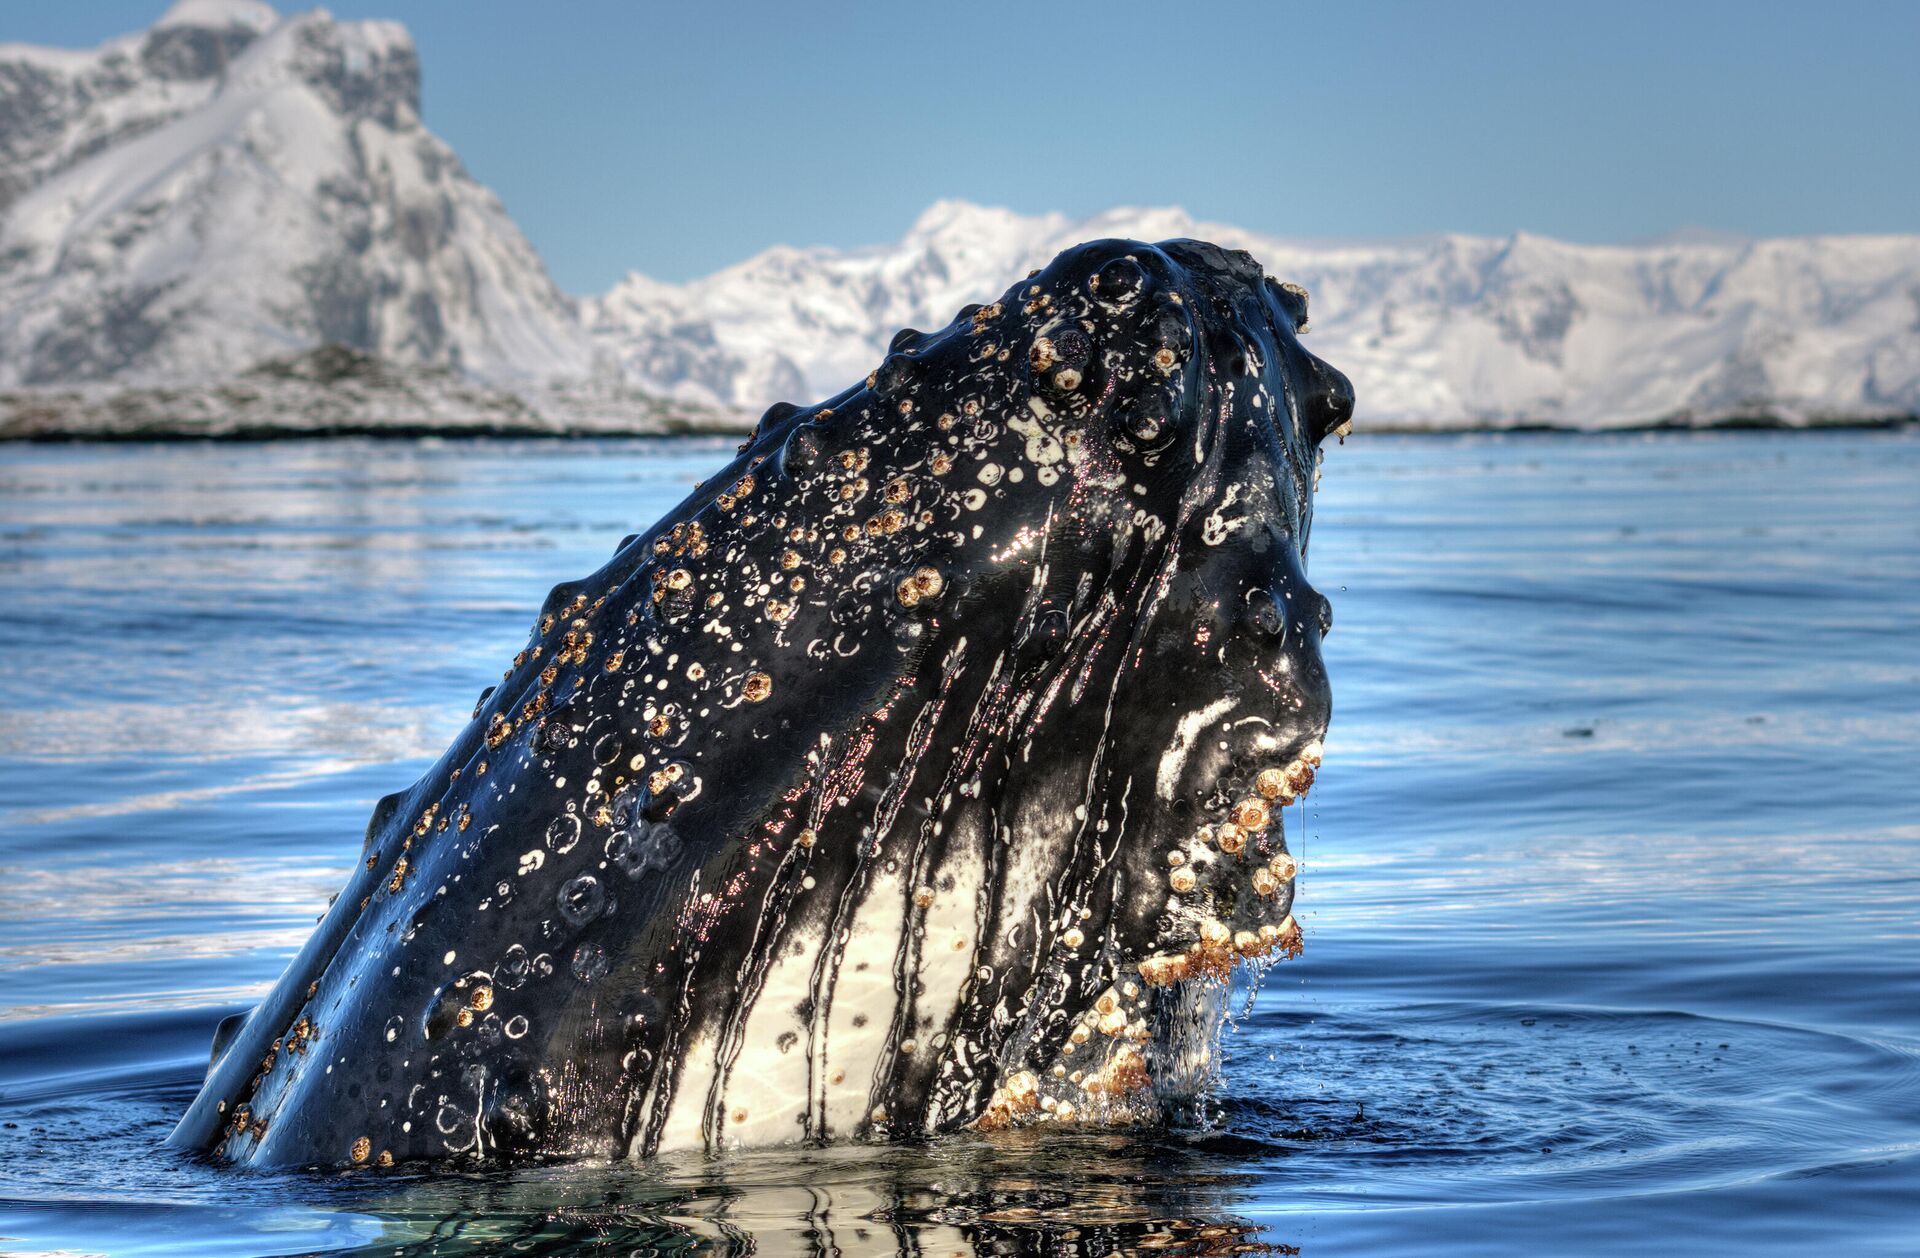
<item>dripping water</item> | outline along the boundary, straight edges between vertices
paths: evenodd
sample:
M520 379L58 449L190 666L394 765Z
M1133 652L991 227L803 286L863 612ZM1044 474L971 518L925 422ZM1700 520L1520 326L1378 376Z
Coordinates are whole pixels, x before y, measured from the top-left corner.
M1228 1012L1230 984L1217 978L1199 976L1149 990L1148 1024L1151 1035L1146 1055L1153 1096L1166 1123L1176 1128L1206 1124L1209 1102L1219 1086L1222 1040Z

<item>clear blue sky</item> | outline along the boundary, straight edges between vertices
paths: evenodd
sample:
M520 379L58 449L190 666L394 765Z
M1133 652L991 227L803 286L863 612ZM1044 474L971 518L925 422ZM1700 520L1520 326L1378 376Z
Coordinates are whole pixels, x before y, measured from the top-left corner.
M337 17L397 17L412 29L423 56L426 120L502 198L566 289L598 291L631 267L674 280L726 265L772 243L855 245L895 239L929 201L953 196L1027 211L1089 212L1116 204L1181 204L1198 216L1291 236L1379 236L1446 230L1501 234L1520 229L1580 240L1621 242L1692 225L1753 234L1920 230L1920 3L1488 3L1006 4L882 5L336 0ZM153 21L165 0L95 0L82 4L5 4L0 39L83 47Z

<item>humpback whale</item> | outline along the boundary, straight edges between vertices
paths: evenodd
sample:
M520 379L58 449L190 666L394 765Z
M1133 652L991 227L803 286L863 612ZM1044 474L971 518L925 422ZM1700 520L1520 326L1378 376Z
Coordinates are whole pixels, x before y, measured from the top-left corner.
M270 994L220 1029L205 1082L170 1141L238 1164L367 1166L414 1159L603 1158L1154 1115L1193 1063L1196 993L1234 968L1299 952L1283 810L1311 786L1331 708L1321 648L1331 609L1305 573L1323 441L1347 431L1354 401L1346 377L1305 351L1306 292L1268 277L1252 257L1199 241L1084 243L933 333L903 329L870 376L821 404L772 406L730 463L588 577L555 587L500 681L482 694L468 726L419 782L378 802L347 884Z

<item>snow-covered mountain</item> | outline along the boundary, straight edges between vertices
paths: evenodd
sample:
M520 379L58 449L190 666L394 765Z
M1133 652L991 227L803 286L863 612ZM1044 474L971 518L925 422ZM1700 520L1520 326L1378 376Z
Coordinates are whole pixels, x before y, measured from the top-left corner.
M289 424L423 422L436 405L465 407L461 421L527 408L515 423L581 430L738 422L737 412L828 395L868 372L900 326L935 327L1071 244L1094 238L1199 236L1252 250L1271 272L1312 291L1312 348L1355 379L1362 425L1619 424L1756 415L1809 419L1920 414L1920 235L1742 240L1700 233L1639 246L1581 246L1528 235L1344 243L1283 239L1189 219L1180 209L1119 209L1082 219L938 202L896 243L852 250L779 247L685 285L631 275L599 298L563 295L498 201L419 120L419 62L406 30L390 22L336 22L323 11L283 17L257 0L180 0L153 28L82 52L0 44L0 434L86 430L136 412L150 430L182 407L212 425L233 380L257 416L274 414L287 380ZM344 385L272 367L325 346L354 350L370 364Z
M1704 235L1630 247L1572 244L1526 234L1497 239L1450 235L1386 242L1311 242L1264 236L1223 224L1196 223L1178 209L1118 209L1084 219L1032 216L949 201L932 206L896 245L856 250L774 248L711 276L673 287L634 274L586 308L595 342L653 388L741 406L834 392L873 366L898 326L941 326L967 301L990 300L1011 280L1073 243L1109 235L1154 240L1190 234L1252 251L1272 274L1304 284L1312 293L1310 348L1351 375L1361 421L1437 427L1538 422L1591 426L1765 415L1793 419L1920 415L1920 236L1858 236L1747 240Z
M406 30L388 22L336 22L323 11L285 17L255 0L181 0L152 28L84 52L0 45L0 388L108 380L136 384L203 380L322 343L339 343L401 363L450 367L490 381L532 381L585 375L591 355L574 303L558 290L500 203L419 120L419 61Z

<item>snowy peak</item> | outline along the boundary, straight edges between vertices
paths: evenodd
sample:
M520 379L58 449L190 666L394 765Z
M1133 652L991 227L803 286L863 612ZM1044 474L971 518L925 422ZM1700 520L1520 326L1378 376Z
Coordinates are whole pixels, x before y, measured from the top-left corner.
M244 48L279 21L277 15L265 4L231 3L220 0L179 0L147 33L138 52L141 65L153 77L165 80L198 80L218 76Z
M317 92L342 116L375 118L392 127L418 117L420 77L417 53L409 33L399 23L379 21L337 22L323 9L282 19L271 7L256 0L180 0L140 39L138 56L141 67L154 79L165 81L218 80L223 87L268 85L278 81L299 81Z
M181 28L211 31L244 30L256 35L273 27L280 19L278 13L269 5L258 0L176 0L150 29L149 35Z
M323 9L282 21L223 67L229 87L269 87L277 83L296 82L317 93L341 119L369 119L391 129L418 123L420 83L419 59L410 35L397 23L379 21L335 22Z
M1195 220L1178 208L1119 208L1077 220L941 201L928 208L895 245L846 250L780 248L683 286L631 279L590 307L594 341L636 384L743 407L832 393L879 361L893 329L940 326L968 301L989 300L1012 278L1085 239L1197 236L1254 252L1271 274L1307 285L1313 296L1312 347L1355 379L1361 421L1423 427L1544 423L1597 426L1766 414L1787 419L1873 417L1920 412L1920 237L1822 237L1755 241L1718 235L1629 246L1576 244L1521 231L1502 238L1449 235L1381 242L1288 240ZM677 338L677 359L666 352L665 338ZM802 388L770 388L797 378Z
M336 343L401 364L444 367L502 383L585 377L591 353L573 302L560 293L501 205L419 121L419 59L406 29L391 22L338 22L322 10L284 17L249 0L183 0L149 30L82 52L0 47L0 387L110 381L139 384L203 380L323 343Z

